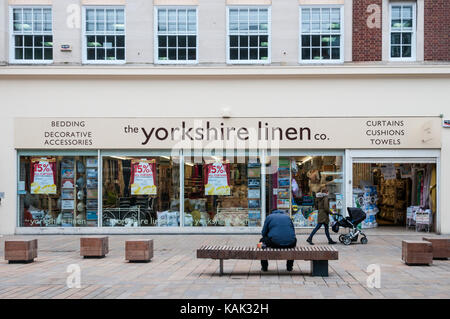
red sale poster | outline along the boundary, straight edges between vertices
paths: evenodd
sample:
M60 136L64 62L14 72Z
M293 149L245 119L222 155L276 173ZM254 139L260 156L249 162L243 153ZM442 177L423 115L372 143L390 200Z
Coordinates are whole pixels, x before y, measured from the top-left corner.
M230 164L213 163L205 165L205 195L231 195L230 180Z
M31 194L56 194L57 189L56 186L56 158L32 158L31 163L31 188L30 190Z
M156 164L155 160L139 159L140 160L132 160L131 171L131 195L157 195L157 187L155 182L156 178Z

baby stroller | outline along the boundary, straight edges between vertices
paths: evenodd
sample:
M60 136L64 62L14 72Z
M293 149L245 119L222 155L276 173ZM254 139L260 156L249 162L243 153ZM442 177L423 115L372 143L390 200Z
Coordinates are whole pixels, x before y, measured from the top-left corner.
M338 233L340 227L349 228L349 232L346 234L341 234L339 237L339 241L345 245L349 245L353 242L356 242L358 239L359 234L362 236L360 240L361 244L367 244L368 240L365 234L361 230L357 228L358 224L359 224L366 219L366 214L359 208L351 208L347 208L349 216L344 218L342 215L336 214L337 220L332 226L333 232Z

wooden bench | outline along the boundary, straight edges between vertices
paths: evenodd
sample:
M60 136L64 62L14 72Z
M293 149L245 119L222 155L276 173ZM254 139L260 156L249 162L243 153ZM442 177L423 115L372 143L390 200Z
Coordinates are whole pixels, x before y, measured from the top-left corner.
M5 241L5 251L4 249L5 256L4 258L10 263L15 263L24 262L26 263L33 262L35 257L37 259L38 242L36 238L31 240L9 240Z
M418 241L402 240L402 260L408 265L431 265L433 257L433 248L431 242L423 241Z
M132 262L149 262L153 256L153 240L127 240L125 244L125 260Z
M106 236L104 237L84 237L80 238L80 255L86 258L92 257L103 258L109 251L108 237Z
M312 276L328 276L328 260L338 260L338 252L334 247L324 246L299 247L284 249L268 248L262 249L254 247L241 247L219 246L202 246L197 251L197 258L204 258L219 259L220 263L220 275L223 275L223 260L230 259L263 260L304 260L311 261Z
M450 239L448 238L440 238L424 237L423 240L432 243L433 253L433 259L448 259L450 256Z

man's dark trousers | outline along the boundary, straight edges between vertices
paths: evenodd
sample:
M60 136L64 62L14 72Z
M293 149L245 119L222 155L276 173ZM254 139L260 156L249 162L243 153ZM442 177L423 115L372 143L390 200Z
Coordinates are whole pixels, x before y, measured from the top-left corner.
M268 248L282 248L280 249L287 248L292 248L296 247L297 239L295 239L295 240L292 244L283 246L272 242L269 238L265 237L264 237L260 239L260 242L264 243ZM295 260L288 260L286 265L287 269L292 269L294 261ZM261 266L266 269L268 268L268 260L261 260Z

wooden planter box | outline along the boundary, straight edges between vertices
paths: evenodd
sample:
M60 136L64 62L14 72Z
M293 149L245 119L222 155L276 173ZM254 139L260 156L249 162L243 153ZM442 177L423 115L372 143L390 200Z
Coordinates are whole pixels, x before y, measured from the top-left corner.
M448 259L450 256L450 239L446 238L434 238L424 237L423 240L432 243L433 251L433 259Z
M431 243L426 241L413 241L403 240L402 243L402 260L408 265L431 265L433 257L433 248Z
M9 263L20 262L33 262L35 257L37 259L38 242L36 238L31 240L11 240L5 241L5 258Z
M149 262L153 256L153 240L127 240L125 244L125 260L132 262Z
M107 236L103 237L84 237L80 238L80 255L84 257L104 257L109 252L108 237Z

